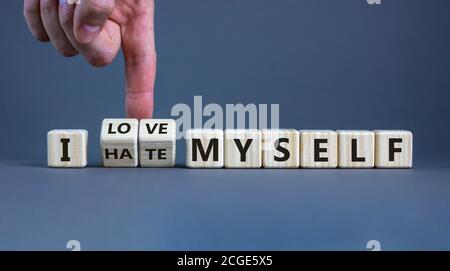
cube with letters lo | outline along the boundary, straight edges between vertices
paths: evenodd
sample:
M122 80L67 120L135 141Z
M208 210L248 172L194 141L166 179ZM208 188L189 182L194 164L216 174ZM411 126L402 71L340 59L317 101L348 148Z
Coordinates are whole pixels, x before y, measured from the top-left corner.
M262 138L261 131L253 129L227 129L224 134L224 138L225 158L224 164L226 168L260 168L262 165Z
M60 167L67 168L86 167L87 163L88 132L85 130L53 130L48 132L47 137L48 165L50 167Z
M338 166L341 168L374 168L375 152L375 136L374 132L370 131L358 131L342 130L338 130Z
M299 133L297 130L289 129L275 129L271 130L263 130L262 133L263 142L262 146L263 160L263 168L298 168L300 165L300 143Z
M375 166L378 168L412 168L413 150L413 136L410 131L392 130L375 130Z
M138 163L138 127L139 123L137 119L104 119L102 123L101 136L101 147L103 166L108 167L137 167Z
M139 163L141 167L174 167L176 155L176 122L172 119L141 119L139 125Z
M337 141L337 134L335 131L327 130L300 130L300 163L302 168L336 168L337 166L338 155L337 154L338 150Z
M224 165L224 136L222 130L214 129L189 129L186 133L186 164L188 168L222 168Z

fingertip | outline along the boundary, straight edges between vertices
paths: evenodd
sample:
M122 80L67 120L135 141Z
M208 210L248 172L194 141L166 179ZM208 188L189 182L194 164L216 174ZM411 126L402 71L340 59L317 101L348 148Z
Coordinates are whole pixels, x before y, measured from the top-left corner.
M41 42L45 43L50 41L50 39L48 35L46 35L48 34L44 32L41 32L37 33L33 33L34 38L38 41Z
M139 93L127 93L126 100L126 107L127 117L132 118L143 119L147 119L152 118L153 114L153 92L141 92Z

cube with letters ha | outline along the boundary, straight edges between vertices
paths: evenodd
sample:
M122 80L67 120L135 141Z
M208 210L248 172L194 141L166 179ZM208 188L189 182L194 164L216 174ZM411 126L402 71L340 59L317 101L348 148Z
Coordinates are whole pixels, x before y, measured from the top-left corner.
M101 136L101 149L103 166L108 167L137 167L138 163L138 131L139 121L136 119L104 119L102 123Z
M139 163L141 167L175 167L176 151L176 122L172 119L141 119L139 126Z

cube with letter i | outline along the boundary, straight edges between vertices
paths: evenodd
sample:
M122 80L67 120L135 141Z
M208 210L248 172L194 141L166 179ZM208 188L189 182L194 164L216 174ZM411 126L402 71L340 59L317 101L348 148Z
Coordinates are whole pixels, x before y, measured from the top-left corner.
M138 163L138 129L139 123L137 119L106 119L102 121L101 138L101 147L103 166L108 167L137 167Z
M413 136L410 131L388 130L375 130L375 166L378 168L412 168L413 146Z
M224 165L224 134L222 130L214 129L189 129L186 133L186 164L188 168L222 168Z
M336 168L337 166L338 155L337 154L337 134L335 131L327 130L300 130L300 163L302 168Z
M86 167L87 163L88 132L85 130L53 130L48 132L47 137L48 165L50 167L73 168L82 167Z
M174 167L176 155L176 124L175 120L169 119L141 119L139 126L139 163L141 167Z

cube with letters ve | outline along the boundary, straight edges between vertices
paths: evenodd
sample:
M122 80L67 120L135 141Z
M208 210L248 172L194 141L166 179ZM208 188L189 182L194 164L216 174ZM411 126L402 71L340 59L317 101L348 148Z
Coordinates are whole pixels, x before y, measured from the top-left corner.
M108 167L137 167L138 163L138 127L139 123L137 119L104 119L102 123L101 136L101 147L103 166Z
M53 167L71 168L74 167L86 167L87 163L87 156L88 134L87 130L53 130L48 132L47 136L48 166Z
M410 131L392 130L375 130L375 166L378 168L412 168L413 146L413 136Z
M189 129L186 133L186 164L188 168L222 168L224 165L224 134L222 130L214 129Z
M174 167L176 155L176 122L172 119L141 119L139 126L139 163L141 167Z

